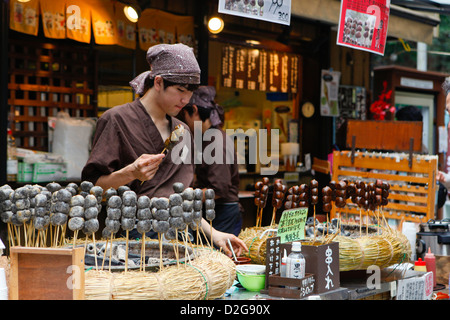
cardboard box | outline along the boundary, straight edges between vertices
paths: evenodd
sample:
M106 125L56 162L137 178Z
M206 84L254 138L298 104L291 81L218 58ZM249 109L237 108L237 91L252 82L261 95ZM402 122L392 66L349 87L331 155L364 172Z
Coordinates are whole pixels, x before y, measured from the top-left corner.
M39 162L33 164L33 173L32 182L37 183L44 182L61 181L65 181L67 178L67 163L55 163Z
M19 162L18 165L18 170L17 181L20 182L31 182L33 178L33 164L24 162Z

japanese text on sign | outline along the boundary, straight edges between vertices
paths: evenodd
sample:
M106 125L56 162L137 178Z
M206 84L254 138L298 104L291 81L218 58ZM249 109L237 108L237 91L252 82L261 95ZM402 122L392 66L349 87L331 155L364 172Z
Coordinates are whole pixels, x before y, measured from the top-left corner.
M308 212L308 208L296 208L283 211L282 215L279 222L277 233L280 238L282 243L290 242L304 239L304 229L307 217Z

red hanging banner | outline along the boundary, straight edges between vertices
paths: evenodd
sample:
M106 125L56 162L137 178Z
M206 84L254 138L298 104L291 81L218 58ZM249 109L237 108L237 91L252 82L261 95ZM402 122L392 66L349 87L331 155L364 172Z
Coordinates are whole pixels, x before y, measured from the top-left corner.
M341 0L341 7L337 40L337 44L340 45L371 52L384 56L387 35L390 5L390 0Z

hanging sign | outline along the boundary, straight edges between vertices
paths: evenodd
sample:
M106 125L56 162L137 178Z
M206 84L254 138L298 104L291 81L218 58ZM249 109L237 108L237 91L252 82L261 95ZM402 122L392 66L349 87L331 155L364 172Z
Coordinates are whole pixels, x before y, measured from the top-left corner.
M279 222L278 227L277 234L280 238L282 243L290 242L299 240L303 240L305 236L304 230L308 213L308 208L304 207L302 208L298 208L290 209L283 211L282 215Z
M33 0L26 2L21 2L17 0L10 0L10 28L16 31L36 36L38 34L39 14L39 4L38 0Z
M291 0L245 0L239 1L219 0L218 12L221 13L262 20L286 25L290 25L291 13Z
M337 44L378 54L384 56L388 27L390 0L342 0L339 20L337 40Z

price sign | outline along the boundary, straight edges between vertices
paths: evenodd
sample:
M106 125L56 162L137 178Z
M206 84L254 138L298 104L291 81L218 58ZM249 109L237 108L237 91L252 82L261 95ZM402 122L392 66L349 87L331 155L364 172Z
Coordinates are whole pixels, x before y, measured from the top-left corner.
M247 1L239 1L219 0L218 8L218 12L242 17L267 21L269 22L282 24L286 25L290 25L291 15L291 0L269 0Z
M292 209L283 211L283 212L278 225L277 235L280 237L282 243L290 242L304 239L305 236L304 231L305 226L308 213L308 208L296 208Z
M340 16L338 26L338 33L337 44L340 45L371 52L380 55L384 55L387 35L390 7L390 0L342 0L341 5Z

